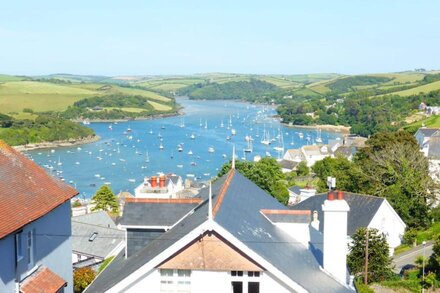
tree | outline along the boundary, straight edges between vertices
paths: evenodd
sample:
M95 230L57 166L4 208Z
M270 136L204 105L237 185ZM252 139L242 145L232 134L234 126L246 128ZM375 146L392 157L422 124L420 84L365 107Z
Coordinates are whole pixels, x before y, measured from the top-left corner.
M285 177L281 170L280 166L275 159L266 157L257 162L239 161L235 161L235 168L243 175L274 197L283 204L287 204L289 195L285 181ZM231 161L223 165L218 175L220 177L227 173L231 167Z
M94 280L96 276L96 272L89 267L83 267L85 268L80 268L75 270L73 275L74 283L74 291L77 292L81 292Z
M361 183L363 180L363 176L359 167L355 164L347 159L343 157L339 157L333 158L327 157L322 160L316 162L312 168L313 172L315 172L318 178L320 179L318 183L318 189L322 192L328 189L327 182L327 176L336 177L336 184L338 189L351 192L359 192Z
M302 161L297 165L297 169L296 172L298 176L305 176L309 175L310 171L309 167L308 167L306 162Z
M376 282L385 280L393 275L391 267L391 259L389 256L389 247L385 235L380 233L377 229L368 229L368 282ZM347 258L347 264L351 272L355 277L360 278L364 276L365 272L366 241L366 228L359 228L353 236L353 241L349 248L350 251Z
M93 211L98 210L110 211L114 213L118 213L119 212L119 208L115 194L112 191L107 185L104 185L100 187L100 188L97 192L93 197L92 199L96 204L96 206L92 209Z
M433 191L436 186L429 174L428 161L419 150L417 142L411 134L405 131L392 132L381 132L374 135L366 142L367 147L361 150L356 154L355 162L362 172L364 179L359 186L362 192L369 194L386 198L406 224L410 227L426 227L430 222L430 205L433 199Z

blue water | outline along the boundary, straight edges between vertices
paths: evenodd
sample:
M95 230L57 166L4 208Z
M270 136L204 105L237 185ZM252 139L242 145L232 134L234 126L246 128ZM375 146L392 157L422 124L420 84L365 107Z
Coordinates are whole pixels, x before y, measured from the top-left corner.
M279 139L268 146L261 143L264 130L274 139L281 131L283 135L285 149L294 148L313 143L318 133L314 130L288 128L281 125L278 120L271 118L276 110L267 106L236 102L214 101L192 101L185 99L177 100L184 108L185 115L161 119L113 123L94 123L90 125L101 138L99 142L73 147L30 151L29 155L49 172L75 187L84 198L90 198L102 184L109 184L114 192L127 191L133 193L134 188L140 184L145 176L150 176L159 172L174 173L193 180L206 180L217 174L220 167L232 157L232 144L235 145L237 158L251 160L257 155L265 156L269 153L274 157L280 156L273 148L278 145ZM336 133L321 132L323 143L342 135ZM243 153L248 144L245 139L247 135L253 138L253 153ZM235 136L231 136L230 121L236 132ZM299 138L298 132L304 132L304 139ZM178 144L183 146L183 152L178 151ZM208 152L209 147L214 148L214 153ZM159 150L161 142L164 148ZM193 133L196 139L190 138ZM180 127L183 122L186 127ZM191 150L193 155L187 154ZM226 140L229 135L231 140ZM224 127L220 127L223 121ZM108 129L111 124L112 130Z

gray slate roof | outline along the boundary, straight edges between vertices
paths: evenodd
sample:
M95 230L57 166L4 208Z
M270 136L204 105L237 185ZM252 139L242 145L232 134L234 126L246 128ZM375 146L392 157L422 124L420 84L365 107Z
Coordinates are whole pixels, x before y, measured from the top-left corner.
M340 284L322 271L316 259L308 249L273 225L260 213L260 209L288 209L242 175L236 172L227 190L222 203L214 220L245 245L310 292L353 292ZM120 255L110 264L108 269L104 270L91 285L86 292L103 292L112 287L168 248L182 237L190 232L207 220L208 208L207 200L195 208L193 213L187 216L174 227L148 244L143 250L124 261ZM213 204L215 207L219 192L225 181L226 175L214 182L212 187L213 195ZM201 197L205 199L208 191L205 187L201 192Z
M289 187L288 190L298 195L300 195L301 191L300 192L301 187L299 186L291 186L293 187Z
M81 216L73 217L71 222L72 224L72 251L81 253L100 258L104 258L124 240L125 236L124 231L117 229L113 221L106 212L97 212L89 214ZM93 241L89 241L90 236L96 232L98 233L96 237Z
M431 137L429 142L428 157L428 158L433 159L440 159L440 137Z
M440 130L440 128L419 128L417 132L416 133L416 134L420 134L419 133L426 137L430 137L435 133Z
M344 198L350 207L350 210L348 214L348 224L347 231L348 235L353 235L359 227L367 227L383 202L384 198L374 196L357 194L344 192ZM290 207L290 209L297 210L309 210L318 212L318 218L320 222L320 231L323 231L324 218L322 210L322 205L327 198L327 193L323 194L318 194Z
M171 226L173 225L190 211L195 208L198 204L190 204L158 203L127 202L124 207L123 215L120 224L128 226Z

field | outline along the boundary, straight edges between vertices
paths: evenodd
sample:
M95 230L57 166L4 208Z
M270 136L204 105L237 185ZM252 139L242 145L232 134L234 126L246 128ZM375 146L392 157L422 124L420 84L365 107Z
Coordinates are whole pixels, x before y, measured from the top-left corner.
M145 111L145 109L139 108L121 107L123 108L115 107L106 107L103 109L110 110L116 110L114 109L125 111L125 112L138 113Z
M17 112L17 113L22 112L23 108L29 108L35 111L60 111L65 109L76 101L86 97L92 96L96 93L87 89L70 87L56 84L30 81L21 81L19 82L7 82L0 85L0 112L4 113Z
M418 94L422 92L425 93L436 90L440 90L440 81L436 81L425 85L423 85L409 89L401 91L395 92L393 92L393 94L401 96L408 96Z
M18 118L23 118L30 115L22 112L24 108L29 108L36 112L45 111L63 111L70 105L79 100L89 97L113 94L139 95L155 101L154 105L157 110L164 109L170 110L170 106L160 104L160 102L168 102L172 99L160 95L154 92L138 89L121 87L117 85L109 85L92 83L90 84L56 84L47 82L27 81L14 81L8 82L0 83L0 113L9 113Z
M167 79L161 78L159 79L154 79L133 83L133 85L138 85L144 87L148 89L173 92L184 87L194 84L203 82L206 80L199 78L169 78Z
M166 105L155 102L150 100L149 102L156 110L163 111L167 111L171 110L171 106Z
M0 74L0 82L5 82L16 81L20 81L26 79L23 77L8 75Z

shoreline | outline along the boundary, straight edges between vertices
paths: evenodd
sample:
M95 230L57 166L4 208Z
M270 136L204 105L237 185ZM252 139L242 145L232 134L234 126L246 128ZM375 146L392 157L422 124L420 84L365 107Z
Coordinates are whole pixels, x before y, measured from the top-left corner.
M19 151L21 152L34 150L41 149L54 148L65 147L69 147L73 146L86 144L95 142L100 140L101 138L97 135L93 135L95 136L91 136L79 139L72 139L59 141L35 143L23 145L13 146L14 149Z
M107 123L122 122L135 121L152 120L166 118L170 117L183 115L183 113L179 110L173 113L159 114L143 117L138 117L131 119L97 119L89 120L90 123ZM82 123L83 120L79 120L77 119L71 121L78 123Z
M323 125L291 125L284 123L280 123L283 125L290 128L294 128L313 129L319 129L330 132L334 132L346 134L350 134L350 129L351 127L339 125L327 125L329 124Z

